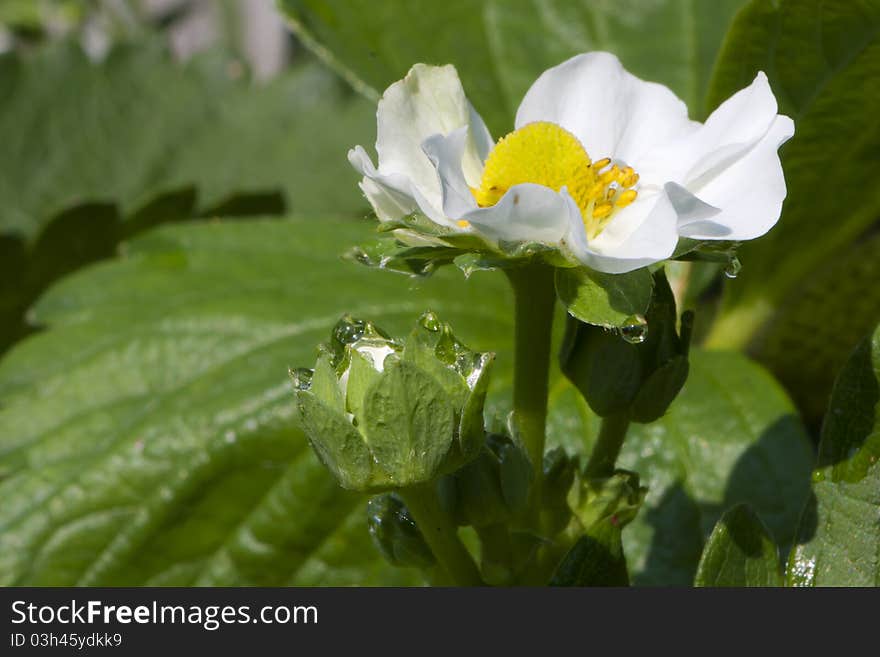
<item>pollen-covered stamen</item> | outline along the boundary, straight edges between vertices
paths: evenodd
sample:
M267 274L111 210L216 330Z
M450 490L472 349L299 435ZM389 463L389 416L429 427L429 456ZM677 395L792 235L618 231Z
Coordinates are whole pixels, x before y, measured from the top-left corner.
M576 137L558 125L548 122L535 122L526 125L499 140L486 161L479 188L471 190L479 206L486 207L496 204L512 186L523 183L534 183L559 191L565 187L580 209L588 238L595 239L612 218L615 211L632 203L638 194L633 188L638 181L638 176L631 167L621 167L607 158L592 162L587 152Z

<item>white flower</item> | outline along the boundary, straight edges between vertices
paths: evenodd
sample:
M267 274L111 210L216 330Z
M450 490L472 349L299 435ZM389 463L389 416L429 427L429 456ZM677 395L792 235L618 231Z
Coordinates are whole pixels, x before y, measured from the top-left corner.
M722 103L703 124L688 119L686 105L664 85L644 81L627 72L614 55L596 52L579 55L543 73L527 92L517 112L514 131L494 144L484 123L467 99L454 67L414 66L404 79L389 86L378 105L377 168L360 145L349 152L349 161L364 176L360 186L382 221L396 220L417 211L449 230L476 233L495 245L537 242L553 246L587 266L607 273L623 273L671 257L680 236L700 240L750 240L767 232L778 220L786 189L777 150L794 132L793 120L777 113L777 102L762 71L749 86Z

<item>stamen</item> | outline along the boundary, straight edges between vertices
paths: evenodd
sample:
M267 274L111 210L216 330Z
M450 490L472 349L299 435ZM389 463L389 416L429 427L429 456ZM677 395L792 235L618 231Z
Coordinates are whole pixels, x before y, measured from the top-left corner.
M596 205L593 210L592 216L596 219L603 219L609 216L614 209L614 205L608 202L604 202Z
M615 202L616 207L622 208L627 206L635 200L637 196L637 192L631 189L626 191L625 191L619 196Z
M632 203L637 198L637 191L632 188L640 178L632 167L614 164L607 170L602 171L611 164L611 159L606 157L593 162L576 137L558 125L547 122L535 122L523 126L498 141L486 161L479 187L471 191L480 208L496 204L512 186L524 183L534 183L559 191L565 187L580 209L588 238L593 240L612 219L615 211ZM456 223L464 229L470 225L465 219Z

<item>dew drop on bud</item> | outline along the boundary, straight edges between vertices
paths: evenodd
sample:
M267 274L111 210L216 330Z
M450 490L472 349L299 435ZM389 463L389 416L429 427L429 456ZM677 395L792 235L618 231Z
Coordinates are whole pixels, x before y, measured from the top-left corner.
M441 326L439 319L436 314L428 310L427 312L423 313L419 320L419 324L425 329L431 332L435 332L439 331Z
M371 258L369 254L360 247L354 247L349 253L350 257L357 263L368 266L374 266L377 264L373 258Z
M298 368L290 371L290 375L295 389L303 391L308 391L311 386L314 370L306 368Z
M648 327L646 319L640 315L633 315L627 319L624 325L619 328L619 334L625 341L631 344L641 344L647 339Z
M454 367L457 373L465 379L469 388L473 389L482 373L486 363L482 354L478 352L474 352L467 350L463 350L457 355Z
M333 330L333 339L338 343L342 345L351 344L358 341L364 335L365 327L365 321L359 320L346 316L341 319L336 325Z
M731 257L723 271L725 276L730 279L735 279L741 271L742 267L741 261L735 255Z

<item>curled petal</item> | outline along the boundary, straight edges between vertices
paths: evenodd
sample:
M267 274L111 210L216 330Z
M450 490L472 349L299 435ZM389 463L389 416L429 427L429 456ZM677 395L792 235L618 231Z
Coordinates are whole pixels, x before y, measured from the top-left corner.
M580 212L572 198L566 193L557 192L547 187L531 183L523 183L511 187L497 203L489 207L472 209L460 218L471 224L481 233L498 242L510 241L539 242L549 244L556 244L562 239L574 215L580 218Z
M676 226L677 213L667 194L662 191L641 193L638 201L618 211L613 219L597 238L588 241L583 223L579 218L570 224L567 241L572 252L579 261L596 270L614 274L627 272L662 261L671 256L678 241Z
M404 79L390 86L380 99L377 112L378 129L376 146L379 162L379 170L383 173L399 173L408 175L429 201L439 203L439 188L436 173L421 149L422 141L435 134L447 134L463 126L474 126L470 132L477 138L470 138L463 165L467 175L479 176L482 167L481 150L485 150L488 134L485 125L466 98L455 68L450 65L439 67L416 64Z
M725 168L723 175L715 175L695 189L689 189L700 202L719 209L717 214L697 220L679 219L679 232L682 236L699 239L750 240L765 234L778 220L786 193L786 185L778 152L779 146L793 135L794 127L792 120L780 114L774 120L764 136L734 162Z
M395 220L418 210L425 214L430 220L443 225L451 225L439 207L425 196L420 187L416 185L410 177L400 173L380 173L374 166L368 155L360 145L349 151L348 158L353 167L364 176L360 186L381 221Z
M699 125L682 138L659 144L648 152L638 163L638 170L645 179L667 182L673 181L694 192L709 180L719 175L752 148L765 135L777 116L777 103L764 72L759 72L752 83L723 102L709 117L704 124Z
M462 163L467 144L468 130L466 126L452 132L448 135L435 135L426 139L422 145L422 149L434 166L440 179L441 187L441 195L443 211L448 218L458 218L475 209L477 205L464 174Z

